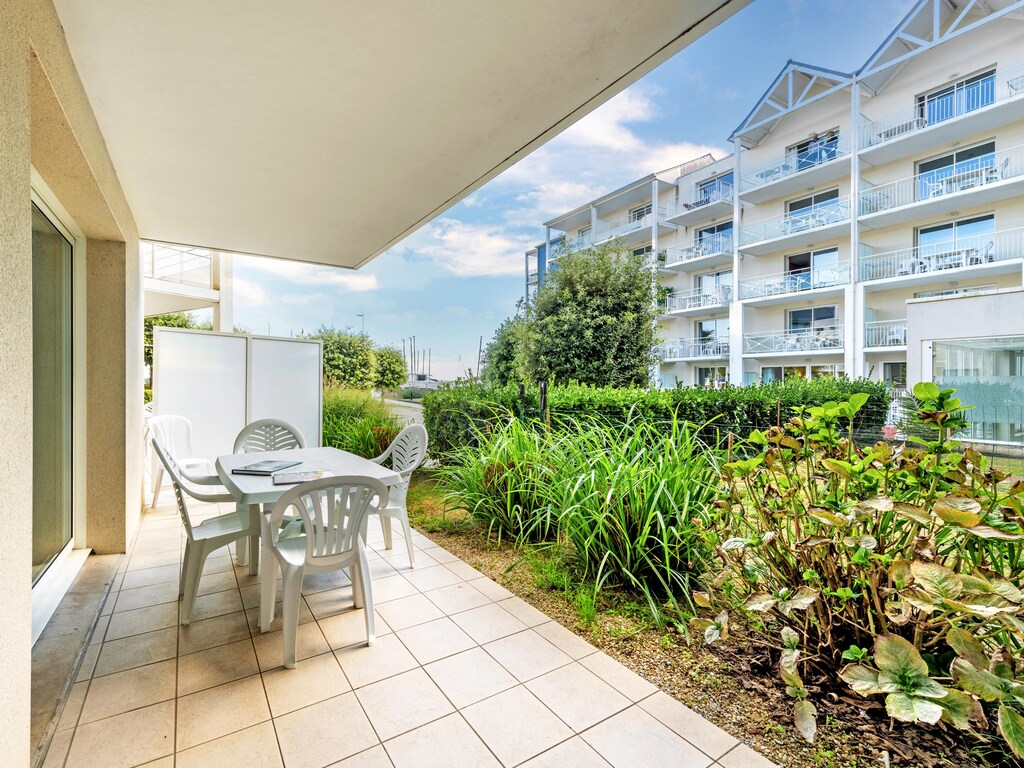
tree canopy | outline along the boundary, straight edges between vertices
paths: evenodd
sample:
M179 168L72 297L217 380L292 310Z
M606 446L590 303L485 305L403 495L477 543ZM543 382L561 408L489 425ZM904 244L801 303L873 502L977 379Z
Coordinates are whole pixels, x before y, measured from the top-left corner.
M319 339L323 344L323 363L324 383L358 389L371 389L375 383L377 357L369 337L361 334L353 334L321 326L316 333L310 335L309 338Z
M408 373L405 356L401 351L393 347L379 347L375 350L376 356L375 387L381 390L389 390L398 388L405 383Z
M488 387L500 387L521 380L517 365L518 342L523 320L521 313L506 319L498 328L484 351L481 367L482 380Z

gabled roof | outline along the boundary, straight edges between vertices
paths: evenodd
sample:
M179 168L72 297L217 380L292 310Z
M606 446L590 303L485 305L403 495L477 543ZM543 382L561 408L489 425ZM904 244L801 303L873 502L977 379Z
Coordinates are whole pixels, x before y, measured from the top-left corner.
M795 61L790 59L744 120L730 137L730 141L738 138L746 147L756 146L769 134L780 118L798 108L823 98L848 86L852 80L852 73L845 73Z
M916 4L857 72L858 81L870 93L878 95L899 72L908 60L920 53L985 23L1010 14L1020 15L1024 6L1024 1L1012 2L1005 0L921 0Z

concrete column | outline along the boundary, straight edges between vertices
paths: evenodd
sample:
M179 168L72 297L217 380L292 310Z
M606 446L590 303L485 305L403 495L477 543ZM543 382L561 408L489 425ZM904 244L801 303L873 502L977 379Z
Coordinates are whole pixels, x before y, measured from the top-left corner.
M213 308L213 325L215 331L226 332L231 332L234 326L233 321L233 256L229 253L215 253L213 257L212 272L213 287L219 291L218 303Z
M89 470L86 485L86 501L88 512L87 545L100 554L123 553L135 532L142 510L142 462L143 440L142 398L142 283L137 239L129 243L89 238L86 251L87 287L87 341L89 360L87 371L87 448L89 455Z
M742 209L739 195L741 167L741 154L742 146L739 140L734 139L733 181L733 299L730 305L730 340L729 378L732 385L743 385L743 359L742 355L744 308L739 302L739 286L742 255L739 251L739 233Z
M865 375L864 334L864 307L865 293L862 286L858 284L859 228L859 213L860 165L859 155L860 133L860 86L855 76L851 85L851 121L850 136L851 158L851 191L850 262L851 282L845 291L844 332L844 363L847 376L860 377Z
M3 502L0 506L0 522L7 544L0 562L0 615L4 616L0 624L0 677L4 682L0 689L0 765L21 766L30 765L31 573L33 420L32 275L30 196L31 192L29 114L29 48L27 24L30 14L25 0L10 0L0 4L0 129L0 259L3 265L3 278L0 282L0 432L5 436L0 445L0 474L3 478Z

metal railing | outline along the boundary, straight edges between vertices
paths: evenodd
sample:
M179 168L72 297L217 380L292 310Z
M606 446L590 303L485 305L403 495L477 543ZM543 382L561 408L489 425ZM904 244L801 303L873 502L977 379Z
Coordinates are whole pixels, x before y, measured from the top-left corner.
M733 249L733 240L731 234L717 234L703 237L694 245L676 248L666 248L666 264L673 264L682 263L705 257L723 254L731 254Z
M744 191L780 180L850 154L851 144L849 136L842 136L830 141L823 137L813 146L801 151L788 152L784 157L742 175L740 189Z
M712 337L710 338L702 338L678 339L665 342L657 349L662 360L703 358L716 359L729 357L729 340L720 338Z
M1024 171L1024 145L992 153L967 160L948 166L863 190L859 194L859 205L860 215L867 215L904 206L921 201L976 190L991 184L1021 175Z
M907 333L907 319L893 320L864 322L864 347L897 347L906 345Z
M655 220L653 209L651 213L638 217L629 215L609 220L598 220L594 229L593 242L598 242L626 234L638 230L651 227ZM664 221L668 212L665 208L657 208L658 220Z
M688 291L671 293L666 298L664 311L668 313L705 308L712 308L727 305L731 299L733 289L729 286L720 286L716 289L696 289Z
M878 254L860 256L858 268L859 280L868 281L983 265L989 263L1019 259L1024 259L1024 227L998 232L961 238Z
M740 299L763 298L849 284L851 277L850 263L843 263L825 267L814 267L771 274L748 280L741 280L739 286Z
M757 242L769 240L846 221L850 219L850 196L841 198L761 221L740 229L740 246L746 246Z
M710 183L696 187L689 195L680 195L678 199L670 203L665 214L671 217L721 201L732 203L734 186L732 182L717 180Z
M209 288L213 286L212 259L209 250L205 249L146 241L141 241L140 246L144 276L166 281Z
M744 354L827 351L831 352L842 351L844 347L843 327L839 324L820 328L808 329L794 329L748 333L744 334Z
M994 76L948 90L941 95L873 121L863 117L860 129L860 147L865 148L911 134L924 128L1024 94L1024 63L1019 63L1011 67L997 69Z

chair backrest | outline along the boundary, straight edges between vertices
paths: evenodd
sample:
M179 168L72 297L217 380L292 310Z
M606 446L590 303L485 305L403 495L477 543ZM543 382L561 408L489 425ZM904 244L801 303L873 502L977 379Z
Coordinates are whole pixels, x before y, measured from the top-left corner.
M396 437L385 452L376 460L381 463L390 458L391 468L401 475L401 482L392 485L390 489L392 501L398 504L404 504L413 472L425 461L428 444L428 433L422 424L411 424L402 430Z
M154 433L152 440L152 446L157 456L163 465L168 475L171 479L172 485L175 495L180 517L190 540L193 540L193 531L182 488L182 481L181 472L172 454L167 451L160 436Z
M157 415L149 418L148 425L151 436L160 440L166 452L171 456L177 456L185 458L194 458L194 453L192 445L192 424L186 417L174 415Z
M233 449L233 453L248 453L279 450L288 450L306 447L306 442L300 431L294 426L282 420L272 419L261 419L253 422L244 427L236 438Z
M346 558L358 541L367 516L386 506L389 498L387 488L380 480L359 476L334 476L303 483L287 491L274 506L264 529L272 531L275 538L284 517L292 509L301 518L306 542L306 562L324 566Z

